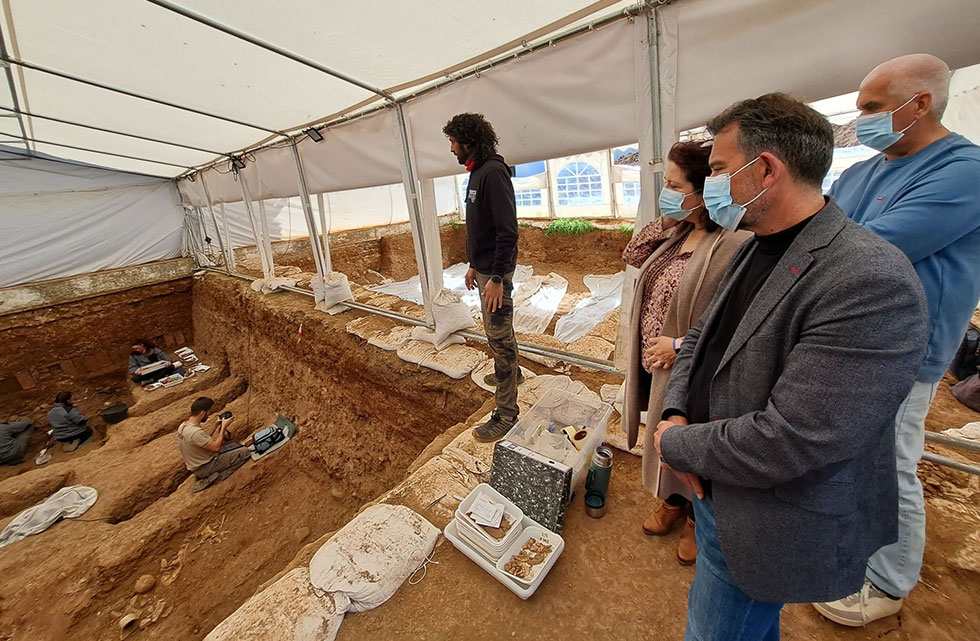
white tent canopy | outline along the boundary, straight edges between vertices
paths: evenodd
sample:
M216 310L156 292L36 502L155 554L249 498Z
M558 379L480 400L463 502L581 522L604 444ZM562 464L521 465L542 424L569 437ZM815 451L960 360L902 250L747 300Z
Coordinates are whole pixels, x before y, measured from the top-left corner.
M485 112L501 136L501 150L511 163L536 161L640 141L641 221L652 216L658 163L651 164L682 129L695 126L737 99L779 89L810 101L852 91L868 69L887 58L914 51L930 51L957 69L980 61L976 0L793 0L679 0L655 7L658 38L648 43L646 17L636 2L571 0L505 1L479 5L454 1L345 3L209 0L2 0L7 82L0 83L0 144L114 169L174 178L221 159L194 182L179 180L180 196L187 207L207 207L206 181L212 204L243 202L242 179L252 200L295 197L303 192L289 134L295 137L309 194L332 193L403 182L422 272L438 263L438 236L433 233L437 199L431 179L459 172L440 128L452 114L464 111ZM0 273L0 284L87 271L94 263L66 263L57 270L28 265L15 276ZM322 143L296 134L318 123L328 123ZM230 172L226 154L243 152L246 167L237 175ZM138 238L115 238L117 244L135 243L127 257L144 256ZM289 53L285 56L229 34L230 30ZM160 203L159 219L174 215L174 206ZM211 26L177 13L191 10ZM0 215L17 218L23 214L8 207ZM26 222L15 229L38 236ZM17 246L35 241L14 236ZM312 209L305 222L315 227ZM40 237L40 246L57 239ZM85 234L101 232L95 224Z

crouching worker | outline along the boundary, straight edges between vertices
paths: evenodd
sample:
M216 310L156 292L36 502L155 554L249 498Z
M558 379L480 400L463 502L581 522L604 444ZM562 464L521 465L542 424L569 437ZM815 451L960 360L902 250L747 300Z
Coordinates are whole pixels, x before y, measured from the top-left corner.
M132 351L129 356L128 368L132 381L139 384L156 381L169 375L175 373L176 369L173 364L173 360L165 352L154 345L151 341L144 339L135 339L132 344ZM163 367L156 366L155 363L166 363Z
M0 423L0 465L16 465L22 462L29 447L33 433L33 425L31 420L12 418L9 422Z
M52 429L51 435L54 440L63 444L62 447L65 452L72 452L89 440L93 433L92 428L88 426L88 418L79 411L71 402L72 393L68 391L62 391L56 395L54 407L48 412L47 419Z
M196 478L193 492L197 492L230 476L250 459L250 452L245 446L229 439L228 425L232 420L231 412L226 412L218 416L217 425L210 432L202 426L210 416L214 403L213 399L206 397L199 397L192 403L189 418L178 427L177 436L180 453L188 470L192 472Z

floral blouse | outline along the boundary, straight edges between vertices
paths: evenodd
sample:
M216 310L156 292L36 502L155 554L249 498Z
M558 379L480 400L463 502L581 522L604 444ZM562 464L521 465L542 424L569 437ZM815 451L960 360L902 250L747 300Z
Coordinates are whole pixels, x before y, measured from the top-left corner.
M648 357L643 353L661 333L670 303L691 256L692 252L681 253L682 242L676 242L650 265L644 289L640 320L642 365L647 372L654 372L653 363L657 359ZM665 231L662 226L662 218L658 218L637 233L624 250L623 261L639 269L661 243L677 232L686 233L676 226Z

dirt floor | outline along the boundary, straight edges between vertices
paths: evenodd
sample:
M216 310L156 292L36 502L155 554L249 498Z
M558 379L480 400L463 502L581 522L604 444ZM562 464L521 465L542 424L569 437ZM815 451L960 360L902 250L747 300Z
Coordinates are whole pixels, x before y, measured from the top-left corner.
M645 536L640 526L656 504L640 483L640 458L616 450L607 514L599 520L586 516L579 495L567 511L563 536L567 544L562 556L533 598L523 602L444 540L436 550L424 580L416 586L404 585L387 604L375 610L346 616L337 641L376 639L412 639L438 641L461 638L500 639L585 639L606 637L627 640L683 638L687 593L695 568L678 565L675 556L679 529L664 538ZM980 638L980 621L975 615L980 595L980 485L977 478L923 463L919 472L927 491L928 545L920 584L907 601L900 616L880 621L861 629L843 628L824 619L806 603L786 606L781 621L782 638L792 641L869 641L878 639L948 641ZM929 427L959 425L980 417L950 398L947 381L941 388L929 418ZM448 517L414 506L438 526L444 526Z

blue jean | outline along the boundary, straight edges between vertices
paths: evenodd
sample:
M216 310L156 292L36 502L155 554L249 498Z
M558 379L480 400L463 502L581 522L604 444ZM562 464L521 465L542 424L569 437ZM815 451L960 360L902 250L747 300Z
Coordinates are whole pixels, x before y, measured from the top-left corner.
M698 548L696 574L689 593L687 626L684 641L779 641L779 616L783 603L766 603L753 600L736 586L727 568L717 535L712 502L709 498L699 499L695 497L692 502L696 520L696 537Z
M921 382L917 381L897 412L895 424L899 506L898 538L896 542L880 549L869 560L866 576L878 587L894 597L906 597L918 582L925 548L925 513L922 487L917 475L918 463L923 453L924 445L925 419L939 383Z

